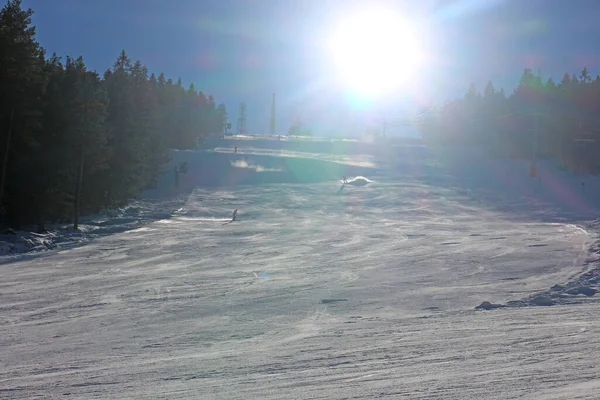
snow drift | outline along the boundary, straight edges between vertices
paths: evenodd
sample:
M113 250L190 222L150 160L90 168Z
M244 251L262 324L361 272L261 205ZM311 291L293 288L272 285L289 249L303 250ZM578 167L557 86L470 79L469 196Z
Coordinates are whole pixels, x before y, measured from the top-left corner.
M283 171L281 169L273 168L266 168L260 165L256 165L250 164L245 160L238 160L236 161L231 161L231 165L234 167L239 168L246 168L251 169L257 172L279 172Z
M528 162L492 159L469 149L400 148L377 149L376 168L366 169L310 158L227 154L207 151L174 152L174 163L188 160L189 172L179 176L179 188L174 187L172 168L143 202L87 223L106 233L87 245L47 251L44 257L3 257L0 269L0 398L113 398L300 399L319 398L504 399L584 399L597 397L600 330L595 318L598 314L598 223L587 222L598 210L597 178L571 175L548 163L540 163L537 177L530 177ZM344 196L335 196L341 176L367 176L377 182L365 189L348 190ZM251 165L282 169L275 173L231 165L242 160ZM222 225L234 209L240 209L243 221ZM185 198L181 205L167 201L170 190ZM479 304L491 311L473 310Z
M358 187L368 185L366 184L372 183L372 181L365 177L361 176L356 176L356 177L349 179L348 179L344 182L342 179L341 183L347 185L354 186Z

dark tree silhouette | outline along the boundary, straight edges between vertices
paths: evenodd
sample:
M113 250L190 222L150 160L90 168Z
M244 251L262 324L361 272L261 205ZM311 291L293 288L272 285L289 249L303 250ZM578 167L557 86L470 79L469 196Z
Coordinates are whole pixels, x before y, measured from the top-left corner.
M195 147L200 139L211 133L221 133L227 122L227 112L224 104L216 105L212 95L207 98L192 85L186 91L180 78L175 84L163 74L150 74L143 62L131 60L123 49L112 67L101 76L87 69L83 59L67 57L64 61L55 55L46 59L44 51L35 39L35 27L31 26L32 9L23 10L21 0L10 0L0 11L0 156L2 160L0 179L0 202L4 224L16 227L37 224L37 230L44 231L46 221L72 221L77 229L79 216L123 205L140 195L143 190L154 185L169 159L169 148L188 149Z
M463 99L452 100L440 107L429 109L421 114L417 126L425 140L431 143L476 144L486 146L497 156L555 159L567 169L577 172L600 172L600 166L600 92L600 77L592 79L587 68L583 68L580 75L565 73L558 85L550 77L544 84L540 73L534 73L532 69L525 68L514 92L506 99L503 90L496 91L491 81L487 84L482 97L472 83Z

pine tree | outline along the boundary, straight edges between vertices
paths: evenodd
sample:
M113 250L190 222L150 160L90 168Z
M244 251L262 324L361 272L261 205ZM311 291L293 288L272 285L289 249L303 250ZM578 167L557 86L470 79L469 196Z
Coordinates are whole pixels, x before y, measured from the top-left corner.
M44 53L35 38L35 28L31 26L31 17L34 12L30 9L24 10L20 0L10 0L0 11L0 89L0 146L2 158L2 165L0 179L0 205L3 209L8 208L13 218L12 224L20 225L20 217L33 201L33 195L27 194L25 177L31 175L32 158L30 156L30 150L38 144L36 138L39 133L43 94L45 88Z
M110 72L105 75L105 83L109 101L108 114L106 122L108 131L108 144L112 150L108 163L108 169L97 182L96 188L98 198L102 198L101 203L113 207L122 206L130 199L137 195L142 184L138 174L139 170L142 166L144 155L140 152L139 131L136 125L136 106L134 96L134 83L130 73L132 66L131 61L123 50Z
M220 103L216 110L217 116L217 124L216 131L220 134L224 133L226 126L227 126L228 116L226 107L224 103Z
M210 109L206 95L201 91L198 94L196 102L197 104L199 116L199 134L201 138L207 137L211 133L210 124Z
M46 63L45 72L47 77L41 122L42 130L38 139L39 146L35 159L37 173L32 173L30 182L35 193L35 208L39 233L45 232L45 221L49 219L53 220L67 218L62 209L67 202L64 184L67 178L64 164L67 158L62 156L64 149L63 145L65 141L64 132L67 126L67 110L64 99L65 71L61 59L54 54Z
M489 82L481 98L472 84L464 98L447 102L435 112L430 112L421 121L419 128L428 139L435 138L436 142L452 140L455 144L458 140L486 145L498 155L515 157L531 157L532 137L534 131L539 143L538 155L544 157L561 161L566 168L576 171L600 171L600 159L596 156L600 151L600 120L597 116L600 112L600 76L592 81L588 69L584 68L579 76L575 74L564 74L558 86L551 77L543 84L541 73L535 75L531 69L526 67L513 94L507 99L502 89L494 94L493 85ZM481 123L474 131L471 118L474 114ZM582 137L596 140L581 142L577 140Z
M164 107L162 102L158 80L154 74L151 74L150 78L147 83L147 93L148 97L146 102L147 110L150 114L151 123L148 148L149 154L149 180L147 186L151 188L155 187L157 178L162 171L162 166L169 161L169 156L164 133L164 122L165 116Z
M484 90L484 99L492 99L495 95L496 94L495 91L493 84L491 81L488 81L488 82L485 89Z
M209 130L210 134L219 132L219 118L217 112L215 100L213 95L209 95L208 100L207 111L208 117L206 122Z
M189 149L194 147L198 140L213 132L221 132L227 122L227 110L222 102L217 108L213 95L208 98L193 85L185 91L179 78L175 84L163 74L151 74L141 60L132 63L124 49L112 67L100 77L96 72L88 70L82 58L67 57L64 63L55 53L46 60L44 51L35 40L35 28L31 26L32 10L22 10L20 0L10 0L0 12L0 125L0 153L2 157L2 176L0 180L0 205L8 211L6 221L15 226L37 223L39 231L44 231L46 221L72 221L77 230L80 215L123 205L140 195L143 189L153 186L169 158L169 148Z
M470 103L475 104L477 100L477 96L478 92L477 91L475 83L471 83L466 94L465 95L465 100Z
M592 80L593 79L589 76L589 72L587 68L588 67L584 67L580 75L580 82L584 84L590 83Z
M75 60L68 57L65 70L67 86L66 96L69 111L68 118L68 141L66 145L69 154L67 166L69 176L74 177L73 210L74 229L78 229L78 223L82 208L82 193L85 183L89 182L85 177L94 176L96 172L104 170L107 166L109 154L107 147L108 142L105 122L107 117L108 101L106 91L98 74L87 70L83 60L80 56Z

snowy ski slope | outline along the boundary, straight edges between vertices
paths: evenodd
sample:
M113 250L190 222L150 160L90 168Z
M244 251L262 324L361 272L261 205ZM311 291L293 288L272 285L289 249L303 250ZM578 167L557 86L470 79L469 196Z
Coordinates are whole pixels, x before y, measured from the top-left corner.
M176 153L174 163L189 161L189 173L181 176L178 191L191 191L181 209L165 212L172 200L160 201L160 193L174 192L167 173L151 196L157 215L141 224L94 238L86 244L4 258L0 268L0 398L205 399L595 399L600 388L600 333L597 296L562 296L554 307L509 307L485 312L473 309L484 300L499 304L525 299L558 284L565 284L597 267L595 220L600 192L596 179L570 176L547 164L540 165L541 180L529 178L529 162L491 160L475 150L384 147L361 153L360 144L352 144L346 154L319 153L319 149L303 152L260 152L260 143L249 141L235 153L218 151ZM368 186L339 188L341 176L363 175L373 181ZM240 221L225 225L236 207ZM302 168L322 172L302 175ZM211 168L219 173L219 179L209 176Z

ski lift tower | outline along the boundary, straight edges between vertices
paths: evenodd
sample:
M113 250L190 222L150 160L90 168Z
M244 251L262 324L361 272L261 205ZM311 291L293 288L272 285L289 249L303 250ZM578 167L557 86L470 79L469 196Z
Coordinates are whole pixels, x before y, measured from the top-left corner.
M276 97L275 93L273 93L272 100L271 112L270 125L270 135L275 135L276 123Z
M238 134L243 134L247 133L246 124L246 104L244 103L240 103L239 110L239 116L237 122L237 130Z

